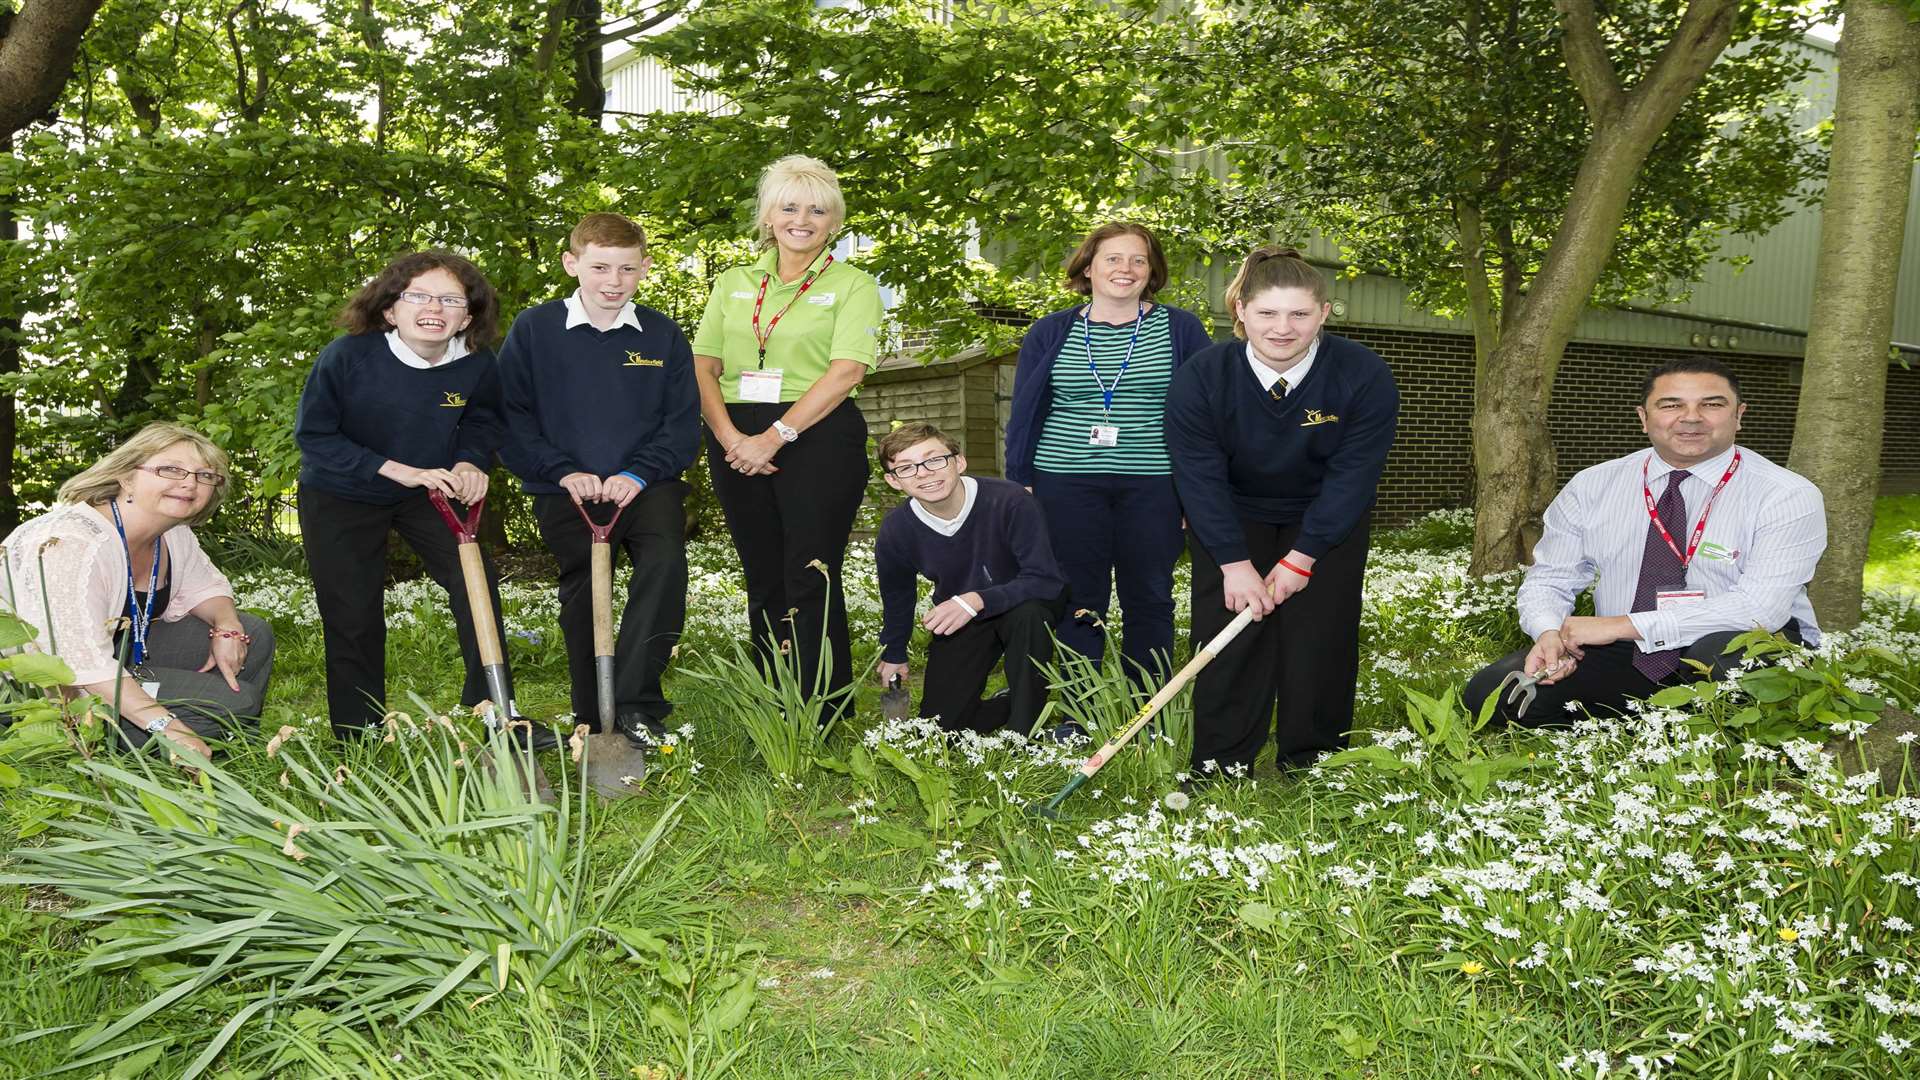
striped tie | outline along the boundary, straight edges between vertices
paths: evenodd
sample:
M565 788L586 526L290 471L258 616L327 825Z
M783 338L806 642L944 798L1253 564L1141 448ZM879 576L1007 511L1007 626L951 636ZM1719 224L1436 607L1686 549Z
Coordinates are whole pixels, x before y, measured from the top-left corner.
M1632 608L1633 612L1657 610L1657 593L1685 588L1687 578L1686 569L1680 557L1651 520L1647 528L1644 554ZM1676 470L1670 474L1669 482L1656 506L1656 512L1668 535L1678 538L1686 534L1686 510L1681 488L1689 473L1685 470ZM1650 680L1659 683L1679 670L1682 650L1676 649L1646 652L1636 650L1633 660L1634 667Z

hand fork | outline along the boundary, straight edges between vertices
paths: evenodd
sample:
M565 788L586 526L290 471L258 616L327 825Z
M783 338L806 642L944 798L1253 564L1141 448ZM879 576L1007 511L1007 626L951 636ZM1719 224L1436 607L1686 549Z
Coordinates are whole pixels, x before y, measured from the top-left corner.
M1537 684L1565 666L1567 660L1563 659L1530 675L1518 670L1511 672L1504 678L1495 691L1496 698L1508 705L1517 705L1512 714L1515 720L1522 719L1537 695Z

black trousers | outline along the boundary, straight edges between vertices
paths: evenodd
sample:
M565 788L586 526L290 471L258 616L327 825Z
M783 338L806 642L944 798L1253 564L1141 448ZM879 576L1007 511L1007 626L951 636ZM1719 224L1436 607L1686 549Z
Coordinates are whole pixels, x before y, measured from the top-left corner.
M684 510L687 485L678 479L650 484L622 512L608 540L614 549L624 551L632 568L625 605L616 628L614 662L615 716L637 714L647 720L663 721L672 710L660 683L684 628L688 582ZM598 727L598 700L593 635L591 580L592 536L569 495L535 495L534 509L542 537L559 562L559 623L566 643L572 708L577 723ZM596 521L605 522L614 510L611 503L589 503L586 508Z
M1068 616L1057 628L1058 643L1099 663L1106 645L1108 610L1115 593L1124 614L1124 656L1128 674L1141 684L1157 684L1168 675L1174 641L1173 569L1184 546L1180 507L1170 477L1111 474L1062 474L1036 471L1032 490L1044 513L1055 557L1069 580ZM1082 610L1092 613L1087 618L1074 614Z
M937 717L942 728L950 731L969 730L986 733L1008 726L1024 732L1030 729L1048 700L1048 685L1037 665L1051 660L1053 641L1050 629L1066 611L1065 595L1049 601L1027 601L997 616L972 620L952 635L934 635L929 646L919 716ZM991 670L1004 659L1008 697L984 704L980 696Z
M395 504L370 504L303 487L297 495L298 516L323 628L329 717L336 733L348 733L380 720L385 712L385 646L384 591L389 533L396 533L419 556L430 578L448 592L465 672L460 703L469 707L489 698L459 559L457 541L422 489ZM501 621L497 569L483 550L483 556L496 624Z
M1262 620L1250 625L1199 674L1194 690L1195 732L1193 763L1251 766L1273 730L1278 764L1283 767L1310 763L1320 752L1344 747L1353 723L1363 578L1370 542L1370 515L1362 519L1350 536L1316 560L1309 586L1291 597ZM1191 645L1195 653L1236 617L1224 605L1223 573L1195 537L1190 544L1192 559ZM1243 519L1242 526L1255 569L1264 576L1292 548L1300 524L1279 525Z
M1518 703L1502 701L1496 714L1509 722L1535 727L1569 724L1581 714L1568 710L1568 704L1576 702L1595 715L1624 713L1628 698L1644 698L1664 686L1688 683L1698 678L1693 667L1684 663L1675 673L1659 683L1649 679L1632 665L1639 646L1629 640L1602 646L1589 647L1570 675L1552 684L1540 685L1523 718L1513 715ZM1463 695L1464 705L1475 717L1484 701L1510 672L1523 671L1530 646L1512 652L1483 668L1470 679ZM1684 657L1710 666L1714 680L1723 677L1741 661L1738 653L1728 655L1723 651L1739 632L1729 631L1705 635L1687 647ZM1783 635L1797 644L1802 640L1797 620L1789 620Z
M708 432L707 451L712 484L740 559L748 598L749 622L767 656L787 641L804 674L819 671L823 639L831 666L819 691L833 694L848 689L854 676L841 575L845 551L870 473L865 420L856 404L848 399L775 456L776 474L746 477L730 467L717 440ZM726 406L733 423L747 435L762 432L787 411L788 404L750 403ZM826 576L812 565L816 560L828 570Z

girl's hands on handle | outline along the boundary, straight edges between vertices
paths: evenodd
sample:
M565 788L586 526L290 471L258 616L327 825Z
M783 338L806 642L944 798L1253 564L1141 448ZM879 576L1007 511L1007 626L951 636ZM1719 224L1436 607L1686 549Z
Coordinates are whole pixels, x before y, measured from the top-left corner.
M461 481L453 470L441 469L421 469L389 459L378 470L381 475L407 488L425 488L438 491L447 497L465 500L460 494Z
M1249 559L1222 565L1224 599L1227 610L1237 613L1251 610L1256 622L1271 612L1275 605L1272 594Z

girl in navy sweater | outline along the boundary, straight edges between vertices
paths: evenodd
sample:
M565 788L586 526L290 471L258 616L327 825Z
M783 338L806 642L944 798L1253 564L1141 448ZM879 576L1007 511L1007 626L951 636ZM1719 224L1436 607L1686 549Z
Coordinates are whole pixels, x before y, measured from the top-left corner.
M1172 571L1183 545L1163 426L1167 387L1177 367L1213 342L1200 318L1153 300L1168 278L1167 260L1156 237L1138 224L1114 222L1096 228L1066 261L1066 285L1089 301L1040 319L1028 330L1019 353L1005 448L1005 476L1034 492L1045 516L1058 562L1070 581L1069 613L1056 632L1061 644L1099 662L1106 646L1102 626L1116 590L1125 618L1124 655L1135 678L1166 670L1174 642Z
M1330 310L1325 278L1292 248L1265 247L1250 253L1226 294L1240 341L1219 344L1192 358L1174 377L1167 404L1167 440L1192 550L1192 643L1197 650L1245 609L1257 618L1200 676L1195 687L1195 765L1225 769L1250 766L1268 738L1278 705L1277 763L1284 771L1344 745L1352 720L1358 658L1358 630L1371 505L1395 432L1399 398L1391 372L1378 354L1354 341L1322 332Z
M491 463L504 438L492 344L497 334L499 307L492 285L472 262L446 251L423 251L394 259L349 301L337 321L348 332L325 347L308 377L299 406L294 437L303 455L298 490L299 521L324 632L329 714L336 734L358 733L384 717L384 585L388 536L395 532L419 555L429 575L448 592L466 670L461 702L468 707L489 699L474 628L461 578L456 540L429 501L429 490L468 504L485 497ZM486 562L495 613L499 611L496 570Z

